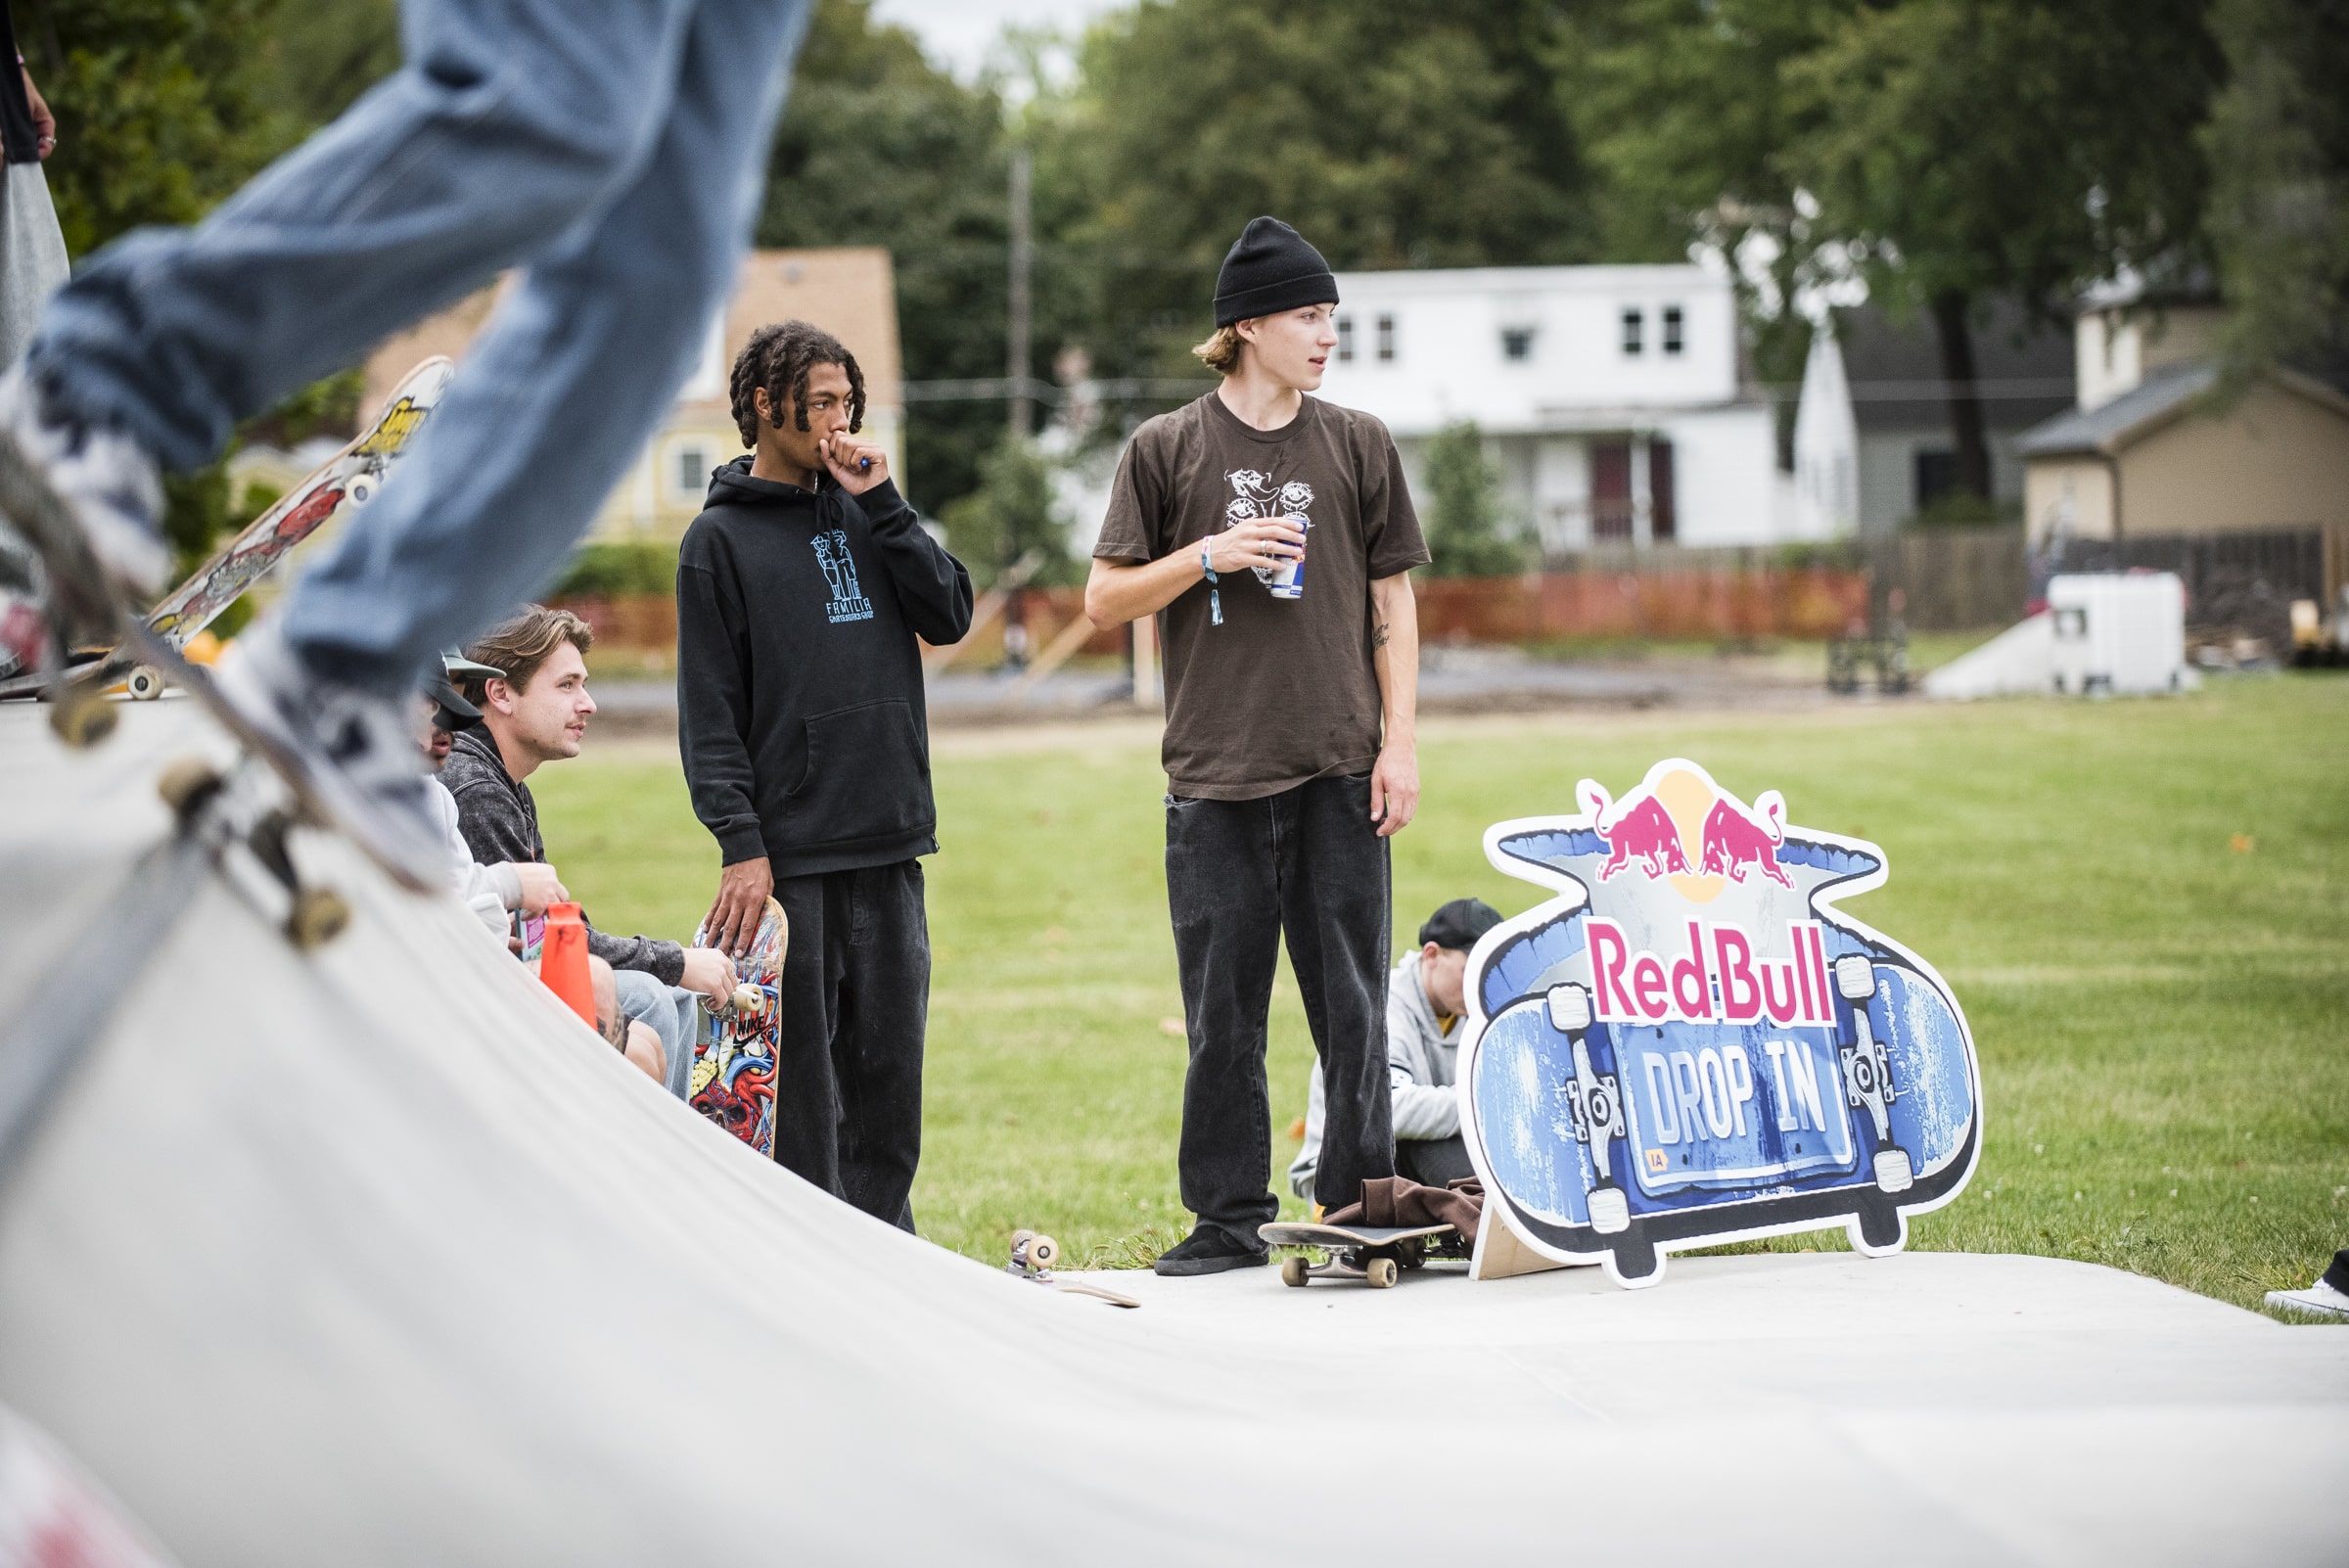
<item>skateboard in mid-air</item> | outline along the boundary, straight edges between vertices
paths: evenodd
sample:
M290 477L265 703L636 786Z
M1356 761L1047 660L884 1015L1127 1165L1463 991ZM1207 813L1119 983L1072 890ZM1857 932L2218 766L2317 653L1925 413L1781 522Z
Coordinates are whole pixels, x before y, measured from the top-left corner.
M788 945L788 923L780 903L771 897L748 951L736 957L740 981L730 998L714 1010L698 1003L688 1095L692 1107L732 1133L762 1156L772 1158L774 1145L776 1077L780 1031L779 987ZM697 930L695 945L704 945L705 933Z
M1060 1258L1059 1244L1050 1236L1026 1229L1014 1231L1011 1241L1010 1261L1005 1271L1014 1275L1064 1293L1089 1296L1122 1308L1140 1308L1140 1301L1096 1285L1058 1278L1052 1268Z
M1358 1279L1374 1288L1389 1288L1397 1283L1400 1269L1421 1268L1430 1250L1458 1252L1458 1231L1450 1223L1399 1227L1339 1225L1306 1222L1277 1222L1261 1225L1259 1235L1269 1247L1318 1247L1330 1253L1330 1261L1314 1266L1301 1254L1293 1254L1282 1261L1280 1276L1284 1284L1301 1288L1314 1278Z
M414 892L433 892L446 883L419 861L393 826L378 820L365 800L226 700L207 669L191 663L134 608L98 560L69 507L12 438L0 432L0 514L35 556L45 628L40 659L46 682L57 677L66 649L114 648L114 657L59 681L49 720L60 739L76 749L96 744L113 730L116 715L103 694L113 661L149 665L199 701L247 757L276 775L289 801L282 805L263 803L236 779L200 764L174 768L163 781L166 796L183 821L248 840L256 856L294 899L287 932L304 947L332 937L347 917L347 905L329 890L304 886L286 853L287 830L298 824L340 831L400 885Z
M373 424L273 504L147 614L145 624L168 649L177 652L330 520L369 504L441 398L454 368L446 356L432 356L417 364L395 388ZM160 697L166 683L164 669L112 638L86 640L83 633L62 638L69 680L110 683L120 678L134 700ZM47 690L56 675L20 651L0 653L0 699ZM0 613L0 622L38 609L37 602L21 599ZM14 647L5 624L0 624L0 651Z

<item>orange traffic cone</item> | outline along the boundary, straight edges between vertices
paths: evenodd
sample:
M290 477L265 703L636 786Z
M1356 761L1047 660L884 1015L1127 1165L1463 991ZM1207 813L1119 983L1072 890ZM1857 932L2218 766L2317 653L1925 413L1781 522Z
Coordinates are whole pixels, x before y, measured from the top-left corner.
M545 985L576 1012L592 1030L597 1024L595 1003L589 972L585 929L579 904L560 901L547 906L540 977Z

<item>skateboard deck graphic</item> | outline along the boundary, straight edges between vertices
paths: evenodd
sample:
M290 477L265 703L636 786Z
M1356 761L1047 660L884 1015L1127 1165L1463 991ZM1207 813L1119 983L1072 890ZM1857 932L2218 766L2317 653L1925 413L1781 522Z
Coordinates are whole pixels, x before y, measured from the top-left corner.
M1337 1225L1312 1222L1277 1222L1261 1225L1258 1236L1270 1247L1321 1247L1334 1255L1328 1264L1313 1265L1300 1255L1283 1260L1281 1275L1284 1284L1302 1287L1314 1278L1359 1278L1374 1288L1391 1287L1402 1269L1421 1267L1428 1249L1455 1240L1457 1228L1448 1223L1397 1227Z
M732 998L715 1011L698 1003L688 1096L691 1106L767 1158L774 1152L776 1076L780 1031L779 981L788 946L788 926L780 903L770 897L749 951L737 959L740 982ZM693 945L702 945L706 936L698 930Z
M170 650L177 652L331 519L367 505L378 492L442 396L454 367L444 355L422 360L394 390L375 422L263 513L160 602L146 617L147 627ZM157 666L110 638L87 640L86 634L61 637L74 653L100 652L108 669L89 672L93 678L129 670L129 695L142 700L160 696L164 683ZM0 650L0 697L17 696L48 686L50 675ZM11 643L0 624L0 645Z

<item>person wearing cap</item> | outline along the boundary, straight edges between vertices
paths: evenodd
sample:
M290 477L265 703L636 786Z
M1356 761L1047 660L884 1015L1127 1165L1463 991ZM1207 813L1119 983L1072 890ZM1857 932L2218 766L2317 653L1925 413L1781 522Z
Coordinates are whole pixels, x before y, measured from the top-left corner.
M1335 345L1336 280L1319 253L1285 222L1257 217L1225 256L1216 289L1216 332L1194 350L1223 380L1199 400L1142 424L1124 450L1086 589L1087 616L1103 628L1156 614L1165 660L1166 868L1189 1047L1178 1161L1181 1198L1197 1219L1191 1235L1156 1261L1159 1273L1198 1274L1264 1263L1259 1226L1278 1214L1270 1180L1266 1032L1278 945L1285 936L1328 1091L1317 1182L1328 1206L1356 1201L1361 1180L1393 1174L1383 997L1392 921L1388 839L1411 820L1419 791L1415 755L1416 622L1408 570L1429 560L1394 442L1379 420L1313 397Z
M504 671L450 654L444 657L442 673L425 684L421 748L433 776L428 782L428 795L450 853L452 889L488 930L502 939L508 934L510 911L541 916L548 904L570 897L551 866L540 862L501 862L492 866L477 863L462 833L457 801L438 776L452 750L455 733L481 724L481 710L456 691L453 679L502 676Z
M1441 1187L1475 1174L1460 1133L1455 1084L1467 961L1475 943L1502 917L1484 901L1469 897L1445 902L1419 929L1420 947L1405 953L1388 974L1386 1008L1386 1045L1391 1121L1395 1138L1396 1174L1427 1186ZM1315 1177L1326 1113L1321 1076L1317 1066L1312 1075L1303 1144L1288 1173L1291 1190L1310 1203L1315 1201Z

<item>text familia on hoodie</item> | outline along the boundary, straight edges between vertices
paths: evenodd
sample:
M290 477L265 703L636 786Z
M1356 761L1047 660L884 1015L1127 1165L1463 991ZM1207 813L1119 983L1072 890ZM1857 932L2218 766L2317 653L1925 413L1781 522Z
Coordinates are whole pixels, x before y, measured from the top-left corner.
M714 473L706 504L681 542L677 576L679 741L694 807L729 864L764 855L777 878L890 864L937 851L919 638L938 646L959 641L969 629L974 598L968 572L926 532L891 482L852 497L825 475L814 491L752 477L747 454Z

